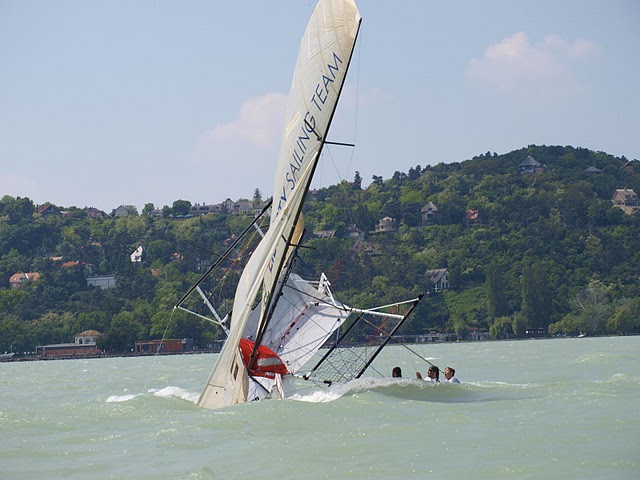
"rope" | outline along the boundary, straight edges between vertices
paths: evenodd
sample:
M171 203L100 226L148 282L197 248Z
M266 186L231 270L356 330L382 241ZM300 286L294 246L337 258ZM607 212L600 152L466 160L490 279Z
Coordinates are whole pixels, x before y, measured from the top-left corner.
M156 361L166 337L169 326L170 325L176 310L176 307L174 307L171 312L170 317L166 325L164 330L163 335L153 358L152 364L149 370L149 373L145 381L144 388L145 392L147 389L148 383L155 368Z
M405 348L422 360L427 363L431 366L436 366L430 361L426 358L421 355L407 345L402 342L396 341L397 344ZM412 358L413 367L414 365L414 370L418 371L415 362ZM395 338L392 339L395 340Z

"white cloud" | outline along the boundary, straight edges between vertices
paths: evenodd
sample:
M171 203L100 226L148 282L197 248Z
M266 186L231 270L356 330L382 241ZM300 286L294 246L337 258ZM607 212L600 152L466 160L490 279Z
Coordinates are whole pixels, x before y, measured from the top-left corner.
M577 39L575 42L571 43L563 39L558 35L553 34L545 37L544 41L544 45L550 49L556 51L560 54L566 55L568 58L576 60L589 57L599 53L599 49L592 43L583 39Z
M188 162L199 166L215 164L228 170L233 168L227 160L232 160L235 165L242 164L247 166L276 152L281 139L287 95L280 93L272 92L259 97L249 98L241 105L235 118L227 123L219 123L211 130L201 134L188 157Z
M557 35L546 36L541 43L533 44L524 32L519 32L487 48L481 58L473 58L468 64L465 75L472 82L504 91L537 99L554 98L577 93L583 88L578 81L574 72L576 62L592 56L598 52L597 47L587 40L581 39L570 42Z
M202 134L184 160L197 175L189 175L171 180L176 189L213 192L216 198L248 196L256 186L266 193L270 191L283 129L287 95L282 93L272 92L259 97L249 98L241 104L235 118L227 123L219 123L213 129Z
M237 116L233 121L225 124L219 124L210 132L206 136L213 145L228 145L247 144L259 150L269 150L280 141L287 98L287 95L280 93L268 93L260 97L252 98L245 101L241 106Z

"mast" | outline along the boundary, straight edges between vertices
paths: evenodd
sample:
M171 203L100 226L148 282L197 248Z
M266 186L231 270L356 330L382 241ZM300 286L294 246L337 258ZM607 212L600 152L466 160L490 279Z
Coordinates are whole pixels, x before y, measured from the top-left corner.
M277 172L286 171L285 178L293 191L298 191L302 194L288 198L285 184L280 191L282 179L277 173L274 190L275 194L282 190L283 194L272 210L272 222L276 222L283 204L290 202L296 202L293 221L287 236L283 240L282 250L286 252L278 258L276 249L273 260L277 267L275 274L266 276L263 291L263 308L255 344L251 357L251 363L273 314L275 307L288 274L282 271L289 259L289 271L297 245L292 242L296 229L302 230L301 211L305 200L331 125L353 55L361 23L361 18L353 1L332 1L326 0L318 3L303 37L287 109L287 118L295 111L285 133L282 144ZM339 39L332 39L328 48L322 48L321 40L317 40L317 53L312 50L315 35L323 34L330 35L338 28L334 23L347 18L341 16L350 9L355 21L355 31L345 32L353 36L346 46L347 58L343 59L343 52L339 48L331 48L332 41L340 48ZM313 86L313 81L296 89L296 80L307 73L306 66L315 64L322 76L322 81ZM295 181L295 172L306 162L305 155L307 151L312 154L302 181ZM322 114L324 107L329 114L324 122L316 118L317 114ZM298 105L295 93L306 95L307 100ZM295 123L299 123L303 136L295 137ZM309 106L301 121L300 106ZM282 274L281 288L276 293L276 287ZM325 96L323 98L321 85L324 85ZM313 146L313 136L318 143ZM335 14L335 20L327 15Z

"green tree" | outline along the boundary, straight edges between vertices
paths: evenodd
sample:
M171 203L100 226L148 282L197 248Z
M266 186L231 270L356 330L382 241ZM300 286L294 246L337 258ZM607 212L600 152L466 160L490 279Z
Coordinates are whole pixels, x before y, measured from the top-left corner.
M135 341L141 339L148 338L148 331L135 317L133 312L124 311L112 317L110 327L103 338L98 347L110 352L125 352L132 351L135 345Z
M583 331L591 334L604 333L607 321L614 313L615 309L608 296L608 288L598 281L591 281L587 287L576 294L573 300L572 304L577 315L578 323Z
M521 336L525 335L527 327L527 320L525 316L521 312L517 312L513 317L512 326L513 333L517 336Z
M500 267L495 263L490 263L486 270L486 275L485 286L487 291L488 311L488 315L490 319L494 319L498 317L503 317L509 313L509 308L506 296L504 279Z
M16 224L19 223L30 222L35 212L35 207L32 201L26 197L23 198L19 197L14 198L8 195L4 195L0 201L0 213L7 216L11 222Z
M354 177L353 184L353 188L356 190L361 190L362 188L362 178L359 171L356 171Z
M480 288L467 289L460 293L449 291L444 293L448 308L451 314L450 320L459 339L466 338L471 328L479 328L483 323L483 319L487 317L486 310L486 302L484 289Z
M522 276L522 304L521 311L529 330L538 331L547 328L550 323L551 317L551 307L552 303L548 286L548 281L545 269L540 261L535 261L532 267L524 266Z
M23 322L15 315L0 314L0 353L5 352L21 352L30 351L33 347L28 338L29 334L27 325Z
M136 206L132 205L124 205L124 206L128 212L129 215L136 216L138 215L138 211Z
M497 339L501 339L508 338L514 332L513 327L513 321L510 317L504 316L500 316L502 317L495 318L490 325L490 330L489 330L491 337Z
M259 206L262 202L262 194L260 190L261 189L256 188L254 191L253 198L253 207L255 208Z
M142 213L145 215L149 215L155 208L154 203L146 203L143 208Z
M635 333L640 332L640 297L623 304L608 321L607 324L607 329L609 332L621 334L630 333Z
M173 202L172 211L175 216L185 216L189 214L191 206L191 202L184 200L177 200Z

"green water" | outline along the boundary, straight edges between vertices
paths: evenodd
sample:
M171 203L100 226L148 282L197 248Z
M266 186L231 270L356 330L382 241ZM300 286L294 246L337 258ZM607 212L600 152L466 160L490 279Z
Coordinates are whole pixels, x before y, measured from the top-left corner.
M407 378L427 368L424 362L400 345L388 348L374 366L387 376L395 364L402 367L405 380L368 378L328 390L314 387L302 390L292 399L251 403L217 411L203 410L194 404L213 362L213 355L10 363L0 363L0 478L139 479L229 479L246 477L311 479L336 478L541 479L640 479L640 382L639 337L596 338L466 343L414 346L410 347L440 366L454 365L462 385L421 383Z

